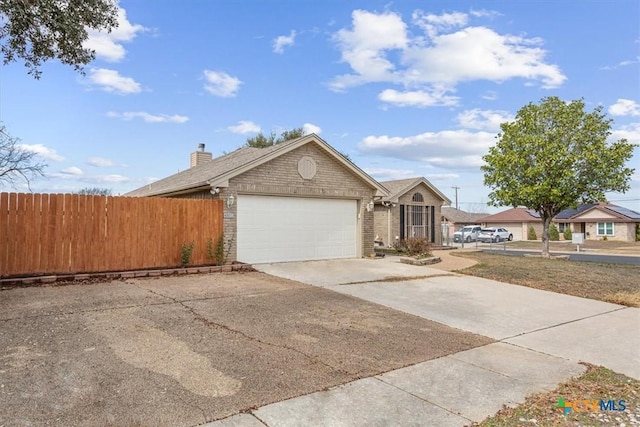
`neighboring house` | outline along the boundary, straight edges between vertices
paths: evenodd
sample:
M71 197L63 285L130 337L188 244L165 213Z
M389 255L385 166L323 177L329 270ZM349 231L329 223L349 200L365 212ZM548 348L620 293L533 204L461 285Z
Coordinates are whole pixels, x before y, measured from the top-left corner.
M454 233L463 227L469 225L481 224L481 219L489 215L486 213L471 213L451 207L446 207L442 207L442 230L443 238L448 242L452 241Z
M130 192L127 196L151 196L223 199L224 203L224 228L225 250L229 253L227 261L254 263L361 257L373 254L374 238L373 213L374 199L388 196L387 190L380 184L316 135L312 134L261 149L245 147L215 159L204 150L204 143L191 156L191 168Z
M568 209L563 211L552 219L557 226L562 236L562 232L568 227L571 229L572 233L585 233L585 239L601 240L605 238L608 240L629 241L636 241L638 227L640 227L640 213L626 208L611 204L603 203L597 203L595 204L584 204L575 209Z
M406 179L380 182L390 193L375 202L374 215L374 228L377 240L384 246L392 246L395 241L405 239L409 237L427 237L431 243L441 244L442 240L441 229L441 207L445 204L451 204L450 200L426 179L421 177Z
M481 224L486 227L499 227L506 228L512 234L514 240L527 240L529 226L533 226L536 233L537 238L541 238L543 228L543 224L539 214L533 210L521 207L513 208L482 218Z

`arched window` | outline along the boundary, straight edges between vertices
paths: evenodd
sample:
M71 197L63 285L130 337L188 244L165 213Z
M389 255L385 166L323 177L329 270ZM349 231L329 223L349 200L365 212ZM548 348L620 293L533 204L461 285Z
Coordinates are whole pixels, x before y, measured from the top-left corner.
M413 202L422 203L424 202L424 198L423 198L422 194L415 192L412 198L412 200Z

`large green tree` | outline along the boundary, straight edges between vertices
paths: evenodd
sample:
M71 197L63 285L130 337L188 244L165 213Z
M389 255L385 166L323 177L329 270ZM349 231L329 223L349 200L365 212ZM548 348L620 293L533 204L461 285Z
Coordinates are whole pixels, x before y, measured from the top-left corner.
M580 203L591 203L604 200L606 191L625 192L629 189L629 182L634 170L625 166L633 155L634 145L623 139L610 143L606 141L611 133L611 119L607 119L600 106L586 113L583 99L566 102L556 97L546 97L538 105L531 103L519 110L514 121L501 124L501 131L497 136L498 141L483 158L484 184L491 188L489 203L495 206L524 206L538 212L543 222L542 247L542 256L549 256L549 226L552 218L564 209L575 207Z
M95 52L82 46L88 38L88 29L110 31L117 26L117 0L0 0L0 41L4 65L22 59L30 75L40 78L40 67L46 60L57 59L64 64L73 66L76 71L83 71L83 66L94 60Z
M301 127L290 130L283 130L278 137L273 131L269 136L265 136L262 132L253 137L247 138L245 146L250 147L259 148L263 148L267 147L290 140L295 139L301 137L305 135L304 129Z

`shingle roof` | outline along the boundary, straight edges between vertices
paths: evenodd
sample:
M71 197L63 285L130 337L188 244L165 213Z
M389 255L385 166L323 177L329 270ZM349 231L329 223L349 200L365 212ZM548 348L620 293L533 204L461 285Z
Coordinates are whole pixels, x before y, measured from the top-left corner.
M534 222L541 221L540 216L537 212L526 208L520 207L512 208L502 212L484 217L481 222L485 223L516 222Z
M451 207L442 207L442 216L443 216L453 223L466 223L470 224L473 223L482 222L479 220L489 215L486 213L471 213Z
M211 160L154 182L125 194L125 196L149 196L163 194L191 188L195 188L206 185L208 180L228 172L264 154L264 150L269 150L270 147L264 149L244 147L222 156Z
M310 134L302 137L279 143L269 147L261 148L244 147L222 156L149 184L125 194L125 196L134 196L138 197L166 195L192 192L212 185L220 183L296 148L312 141L316 143L328 153L344 164L363 180L377 190L379 195L385 195L389 192L380 184L330 146L323 140L315 134Z
M557 220L564 219L568 219L576 215L580 214L589 209L597 205L598 204L581 204L583 205L579 205L576 209L566 209L562 211L557 215L553 218Z
M592 204L584 204L575 209L568 209L564 210L554 217L554 221L567 222L580 222L580 216L587 212L587 211L596 210L615 216L621 221L618 222L640 222L640 213L620 206L604 203L596 203ZM593 217L588 220L593 221L598 218ZM605 219L609 216L605 216L601 219Z
M385 188L389 190L390 196L382 198L382 201L390 201L397 202L398 198L419 184L423 183L446 203L452 203L449 199L424 177L416 177L401 180L383 181L380 182Z

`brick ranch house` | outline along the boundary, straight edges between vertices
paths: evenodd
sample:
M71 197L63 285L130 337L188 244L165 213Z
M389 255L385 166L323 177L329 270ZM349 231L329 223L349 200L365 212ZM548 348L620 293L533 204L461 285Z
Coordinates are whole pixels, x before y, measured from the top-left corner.
M580 204L576 209L565 209L552 219L552 223L558 228L562 240L565 228L570 228L572 233L583 233L585 238L589 240L600 240L635 241L640 223L640 213L627 208L607 203ZM485 217L480 220L483 226L492 227L503 227L512 232L515 240L526 240L529 226L534 227L538 240L541 236L543 224L539 214L533 210L521 207L513 208Z
M596 240L636 241L640 224L640 213L627 208L607 203L595 203L593 204L584 204L579 206L575 209L567 209L558 214L553 220L561 234L567 227L574 233L585 233L585 239Z
M355 165L315 134L311 134L265 148L244 147L215 159L200 145L199 150L191 154L191 168L131 191L126 196L219 199L224 200L224 239L229 261L256 263L363 257L372 254L374 249L374 199L389 196L387 189Z
M384 246L391 246L397 241L412 237L423 237L428 239L431 243L442 244L441 212L443 204L451 204L450 200L426 179L422 177L380 182L389 191L389 195L375 201L374 218L376 238L379 245Z

